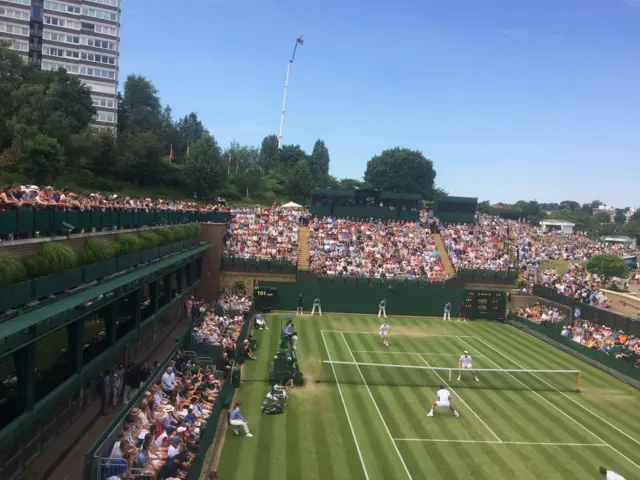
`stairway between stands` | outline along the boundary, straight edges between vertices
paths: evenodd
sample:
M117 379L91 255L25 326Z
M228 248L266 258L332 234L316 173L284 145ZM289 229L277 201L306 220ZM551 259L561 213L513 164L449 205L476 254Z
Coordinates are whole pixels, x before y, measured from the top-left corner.
M456 275L455 271L449 256L443 240L439 233L433 234L436 245L438 252L446 273L451 278L455 277Z
M298 250L297 267L299 271L308 271L310 266L309 239L309 232L308 227L300 227L298 237Z

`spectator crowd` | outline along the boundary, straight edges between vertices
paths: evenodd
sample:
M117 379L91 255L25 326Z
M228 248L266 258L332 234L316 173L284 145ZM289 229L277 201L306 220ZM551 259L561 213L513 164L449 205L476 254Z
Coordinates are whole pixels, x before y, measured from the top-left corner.
M517 308L516 313L519 317L527 319L535 323L539 324L560 323L565 321L568 316L559 309L560 308L538 303L522 308Z
M105 464L105 478L112 480L136 476L147 478L185 478L196 456L200 454L199 447L200 435L205 427L221 388L221 382L215 378L213 367L195 366L182 352L178 352L167 368L159 381L146 391L139 405L131 410L113 444L109 457Z
M633 362L635 366L640 366L640 340L632 335L627 335L621 330L615 331L608 327L601 326L586 320L578 319L568 325L565 326L560 334L580 344L623 360L629 360Z
M202 308L202 320L193 329L192 335L196 344L201 344L215 346L221 346L230 358L233 358L236 347L236 343L242 329L245 313L251 309L251 301L243 291L224 291L214 305Z
M297 261L298 249L298 234L300 218L307 214L306 210L297 208L284 208L273 206L269 208L247 208L235 209L232 219L228 225L224 253L226 257L250 258L261 260L286 260L295 265Z
M309 223L309 237L310 269L315 275L389 279L401 279L444 280L446 276L434 239L430 232L418 222L410 222L379 220L360 221L342 218L333 218L323 217L311 219Z

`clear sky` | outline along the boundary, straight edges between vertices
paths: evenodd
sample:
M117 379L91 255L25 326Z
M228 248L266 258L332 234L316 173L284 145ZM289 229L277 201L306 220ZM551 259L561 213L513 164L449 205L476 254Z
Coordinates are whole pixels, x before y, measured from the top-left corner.
M617 207L640 206L640 0L342 0L300 1L268 0L122 0L121 82L131 73L147 76L160 91L162 102L170 104L177 117L194 110L224 148L232 141L258 145L265 135L278 133L286 67L298 33L306 39L293 64L285 118L284 143L300 144L309 153L318 137L325 141L331 156L330 173L337 177L362 178L367 160L384 149L399 146L419 149L436 164L437 184L455 195L510 202L520 199L546 201L576 200L582 202L598 199Z

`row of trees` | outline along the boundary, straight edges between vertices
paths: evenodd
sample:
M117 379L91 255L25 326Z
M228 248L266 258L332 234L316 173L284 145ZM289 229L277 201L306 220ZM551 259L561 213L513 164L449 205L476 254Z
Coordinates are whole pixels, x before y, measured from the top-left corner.
M478 211L513 219L523 219L532 223L537 223L542 220L562 220L575 223L575 230L587 232L594 235L608 235L615 234L636 237L640 236L640 209L628 218L627 213L631 208L616 209L613 216L609 213L598 209L603 203L598 200L582 204L576 201L566 200L559 203L539 203L535 201L526 201L522 200L512 204L506 204L502 203L491 205L489 201L479 202Z
M136 75L128 76L118 99L117 136L111 132L97 133L89 127L95 112L89 90L75 77L63 71L42 71L28 66L4 45L0 45L0 182L5 183L28 183L68 185L83 189L118 191L125 186L146 187L169 187L177 196L210 199L220 196L233 200L249 198L260 202L286 197L306 198L315 187L351 188L368 186L395 192L421 193L427 200L433 198L435 173L432 162L416 151L398 148L385 151L368 162L363 182L351 179L339 180L329 175L330 157L328 149L322 140L317 140L310 155L298 145L286 145L279 149L276 135L265 136L260 146L232 144L225 148L219 146L213 134L206 129L195 112L175 120L170 105L162 105L157 91L149 79Z

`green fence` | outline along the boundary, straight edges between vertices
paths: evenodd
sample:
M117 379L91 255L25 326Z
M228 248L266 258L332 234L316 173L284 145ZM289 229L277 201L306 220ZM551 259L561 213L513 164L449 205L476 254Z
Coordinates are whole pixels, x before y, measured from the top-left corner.
M17 308L32 302L58 294L62 293L107 277L117 272L175 254L200 245L199 237L194 237L159 247L155 247L139 252L127 254L100 262L55 274L28 280L16 284L5 286L0 286L0 313Z
M564 305L573 309L577 307L581 313L580 317L603 326L607 326L615 330L621 330L630 335L640 337L640 322L625 316L594 306L584 303L579 300L558 293L553 288L540 285L536 285L533 290L533 294L551 301Z
M72 233L76 233L82 230L105 230L148 227L152 226L191 223L227 223L231 217L231 213L221 212L201 212L162 210L148 211L139 210L97 209L83 211L71 209L61 209L57 207L45 208L23 208L4 211L0 211L0 237L34 236L37 232L42 237L64 234L68 233L68 224L73 227Z
M234 271L252 273L290 273L295 274L297 270L296 266L291 261L285 260L268 260L248 259L236 257L223 257L223 270L230 271Z
M458 271L458 275L464 282L471 283L477 283L500 284L510 285L515 284L518 277L518 270L514 269L501 271L482 269L461 269Z
M309 311L316 296L321 299L323 312L358 313L377 314L379 303L384 297L387 301L387 313L393 315L424 316L442 316L446 302L452 303L452 315L457 315L459 306L465 298L465 289L456 282L447 282L433 283L422 281L385 281L364 279L319 277L316 282L292 283L260 281L258 285L277 287L278 291L272 304L274 310L295 310L297 305L297 295L301 292L304 297L304 307Z
M519 317L514 314L509 314L509 321L516 326L526 327L592 360L603 366L634 379L640 381L640 368L634 368L633 365L636 359L640 357L636 356L629 360L618 359L601 351L590 348L580 344L560 334L563 326L556 324L537 324L526 319Z

